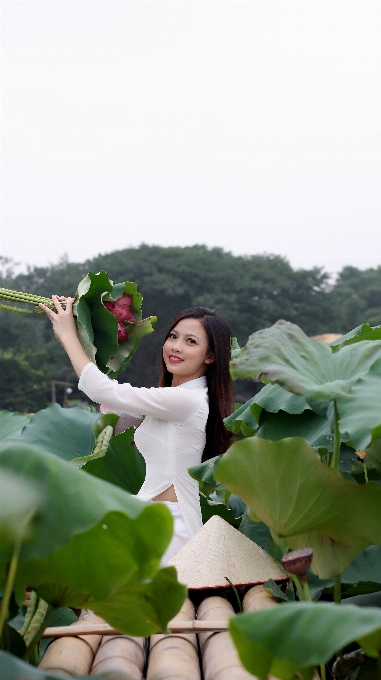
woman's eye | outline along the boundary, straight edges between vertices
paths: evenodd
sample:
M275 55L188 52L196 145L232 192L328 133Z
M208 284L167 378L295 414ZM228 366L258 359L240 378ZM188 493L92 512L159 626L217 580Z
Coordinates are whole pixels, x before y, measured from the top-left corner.
M196 343L194 342L196 341L192 338L188 338L188 342L192 344Z

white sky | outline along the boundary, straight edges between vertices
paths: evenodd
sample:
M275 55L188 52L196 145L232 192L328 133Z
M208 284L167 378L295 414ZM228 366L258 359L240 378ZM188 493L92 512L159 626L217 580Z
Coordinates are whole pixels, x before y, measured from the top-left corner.
M104 0L2 1L2 195L1 254L32 265L54 263L66 251L71 262L143 242L165 246L203 243L241 254L274 253L286 256L294 268L321 266L333 274L349 263L360 268L381 266L380 190L381 186L381 3L377 1L168 0Z

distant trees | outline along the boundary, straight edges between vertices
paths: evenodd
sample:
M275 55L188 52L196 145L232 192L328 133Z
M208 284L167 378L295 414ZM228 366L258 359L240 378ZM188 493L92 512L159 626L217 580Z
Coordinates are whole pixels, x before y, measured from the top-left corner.
M9 261L0 260L0 285L50 296L53 292L73 296L79 281L90 271L105 270L114 281L134 280L144 297L143 315L157 315L156 332L142 340L134 358L121 378L137 385L156 385L160 369L161 346L168 325L178 311L193 306L203 305L215 308L229 318L240 344L245 344L249 335L256 330L270 326L280 317L298 324L309 336L329 332L345 332L365 321L373 325L381 324L381 268L361 271L353 267L345 267L334 285L329 284L329 275L320 268L294 271L285 258L271 255L235 256L218 248L208 249L204 246L162 248L164 247L143 245L98 256L83 263L70 263L64 259L54 266L30 268L26 274L15 274ZM14 314L0 310L0 362L9 362L14 368L12 385L4 364L0 379L0 407L33 410L50 400L50 380L76 380L64 352L52 335L51 327L46 318ZM22 390L31 396L21 399ZM28 362L32 374L26 369L24 360ZM243 394L245 385L241 384L239 392Z

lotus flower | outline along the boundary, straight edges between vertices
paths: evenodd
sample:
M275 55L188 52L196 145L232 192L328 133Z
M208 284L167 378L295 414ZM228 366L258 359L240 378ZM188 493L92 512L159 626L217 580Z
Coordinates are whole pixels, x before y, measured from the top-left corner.
M131 313L130 308L132 301L132 295L124 294L115 301L104 301L103 303L106 308L111 312L120 323L125 322L123 321L135 322L135 317ZM119 326L118 328L118 336L119 334Z
M135 322L135 317L131 314L130 307L133 299L131 295L124 294L115 301L103 301L104 305L118 321L118 342L125 342L128 337L125 330L124 323L122 322Z

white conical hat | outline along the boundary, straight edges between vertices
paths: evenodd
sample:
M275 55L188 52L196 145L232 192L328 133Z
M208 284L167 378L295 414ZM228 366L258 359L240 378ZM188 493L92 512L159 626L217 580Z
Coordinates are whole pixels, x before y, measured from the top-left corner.
M250 585L261 584L270 579L276 581L288 579L288 575L283 569L281 565L259 546L225 521L220 516L215 515L167 562L167 566L176 566L179 581L186 584L189 589L197 589L229 587L226 577L235 585Z

